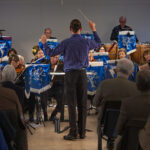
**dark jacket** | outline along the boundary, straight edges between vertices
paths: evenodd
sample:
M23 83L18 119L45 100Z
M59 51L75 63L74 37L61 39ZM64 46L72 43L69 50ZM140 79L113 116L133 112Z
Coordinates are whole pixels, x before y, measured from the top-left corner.
M140 144L143 150L150 150L150 115L145 126L140 132L139 134L139 138Z
M131 133L126 136L126 149L124 150L130 150L130 147L133 147L132 150L136 150L134 146L135 142L133 140L138 139L138 134L139 130L143 128L144 127L144 123L142 125L140 122L145 122L150 114L150 92L141 93L137 96L136 96L129 98L123 100L122 102L121 111L120 109L120 114L117 125L117 130L118 134L124 137L124 134L125 136L127 132L125 132L128 127L131 126L132 126L132 131ZM135 131L136 129L136 133L134 132L132 132ZM139 121L139 122L138 124L137 121ZM132 140L128 140L129 139L130 139ZM132 125L131 123L132 121Z
M24 93L23 88L20 87L9 81L4 81L6 82L2 82L2 86L6 88L9 88L15 91L17 95L22 106L23 106L24 97Z
M124 28L120 28L122 27L119 25L115 27L114 27L111 34L110 40L113 41L115 40L118 41L118 36L120 31L133 31L132 28L126 25L125 26ZM138 41L138 39L136 38L137 43Z
M99 121L101 121L103 114L103 110L105 106L105 102L108 101L122 101L123 99L124 98L133 96L137 94L138 92L138 91L134 82L132 82L125 78L121 77L116 77L118 78L112 79L104 80L99 86L97 90L96 94L94 98L94 104L96 107L100 107L99 115L98 117Z

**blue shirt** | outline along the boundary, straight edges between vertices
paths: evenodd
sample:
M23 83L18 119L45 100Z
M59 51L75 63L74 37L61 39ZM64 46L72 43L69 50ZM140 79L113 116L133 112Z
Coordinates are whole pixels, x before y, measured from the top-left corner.
M42 45L44 46L46 55L47 55L51 57L59 54L63 54L64 56L64 71L66 72L72 70L78 70L83 68L87 68L89 63L88 56L89 51L95 48L96 48L100 47L101 43L101 41L97 33L98 32L93 32L94 38L94 40L86 39L85 39L79 34L74 34L69 38L63 41L54 49L50 49L47 44Z

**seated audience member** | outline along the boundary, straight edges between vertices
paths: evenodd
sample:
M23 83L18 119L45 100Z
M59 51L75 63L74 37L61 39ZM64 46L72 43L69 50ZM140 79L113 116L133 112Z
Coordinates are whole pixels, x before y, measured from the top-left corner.
M16 71L12 65L8 65L3 69L2 74L2 86L6 88L9 88L15 91L18 97L21 104L23 105L24 93L23 89L20 87L14 84L14 82L16 78L17 74L16 75Z
M1 85L0 86L0 110L5 111L7 115L9 120L14 128L15 128L16 132L15 140L16 150L27 150L27 139L26 132L23 119L23 115L22 110L18 97L13 89L6 88Z
M50 117L49 120L52 121L54 120L58 112L62 113L61 114L60 119L62 122L64 119L64 103L63 105L64 99L64 76L58 76L54 75L56 76L52 76L51 86L52 84L52 86L49 91L49 95L50 97L54 97L56 99L57 103L57 104ZM59 55L56 56L52 57L51 58L51 71L54 72L63 72L64 65L62 61L59 60Z
M122 101L123 98L132 96L137 94L136 86L135 83L132 82L128 80L129 75L133 72L133 63L129 60L125 58L118 60L116 71L117 69L117 78L113 79L108 79L101 82L97 90L96 94L94 98L94 105L97 107L101 107L99 108L98 123L98 135L100 132L101 122L103 114L103 111L105 106L105 102L108 101Z
M140 132L139 135L139 141L141 146L143 150L150 150L150 117L149 117L145 126Z
M137 87L140 92L136 95L129 98L127 98L122 101L122 105L120 110L120 114L117 125L117 130L118 134L122 136L122 141L119 143L118 148L119 146L118 150L124 148L124 150L130 150L128 149L137 150L138 138L138 132L134 132L137 128L138 126L138 131L141 127L141 130L144 126L144 123L142 124L141 122L146 122L146 121L150 114L150 72L149 70L138 71L136 82ZM127 127L129 126L132 126L135 130L131 131L127 131ZM125 133L128 132L128 134ZM138 124L137 122L138 120Z
M141 70L145 70L143 69L150 70L150 49L145 51L144 50L143 57L143 58L146 63L146 64L143 65L138 68Z

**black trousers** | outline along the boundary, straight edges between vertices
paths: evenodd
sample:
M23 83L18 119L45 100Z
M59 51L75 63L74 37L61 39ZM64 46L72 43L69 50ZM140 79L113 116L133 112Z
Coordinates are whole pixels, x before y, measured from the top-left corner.
M57 115L58 111L59 112L61 113L61 117L59 118L64 119L64 100L63 102L64 98L64 81L56 81L58 82L54 82L52 87L51 88L48 92L49 92L49 96L52 97L54 97L56 99L57 103L56 107L53 111L51 115L52 117Z
M69 115L70 130L70 134L72 135L76 135L77 133L77 132L81 135L85 135L86 120L87 112L87 81L86 70L82 69L83 70L74 70L66 72L65 77L65 99L67 100ZM76 118L76 105L78 109L78 129L77 131Z

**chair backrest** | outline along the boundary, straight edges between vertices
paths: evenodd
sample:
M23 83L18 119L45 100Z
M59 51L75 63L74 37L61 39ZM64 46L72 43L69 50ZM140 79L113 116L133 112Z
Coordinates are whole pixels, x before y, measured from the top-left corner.
M106 101L103 113L103 119L104 117L103 124L104 124L103 135L107 136L109 138L116 138L117 136L117 134L115 130L116 128L116 126L118 119L120 113L121 101L116 101L117 100L113 101Z

